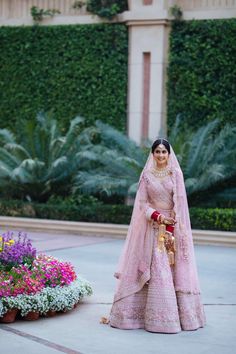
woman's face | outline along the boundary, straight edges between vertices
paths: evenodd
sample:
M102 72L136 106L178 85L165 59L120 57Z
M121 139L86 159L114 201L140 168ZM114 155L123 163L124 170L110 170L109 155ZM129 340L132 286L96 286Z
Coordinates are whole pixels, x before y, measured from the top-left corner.
M168 158L169 158L169 154L166 148L163 144L159 144L155 149L153 153L154 161L155 159L158 168L163 168L167 166Z

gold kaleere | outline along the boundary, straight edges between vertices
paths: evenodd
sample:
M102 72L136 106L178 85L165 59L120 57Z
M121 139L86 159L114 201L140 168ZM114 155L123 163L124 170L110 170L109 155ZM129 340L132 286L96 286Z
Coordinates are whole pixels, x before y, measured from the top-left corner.
M175 261L174 263L174 252L172 251L170 251L167 253L169 262L170 265L174 265Z
M157 247L159 252L164 252L162 251L166 250L169 262L169 264L173 266L175 263L175 253L176 249L175 244L175 237L167 234L166 231L166 226L165 224L161 224L159 225L158 234L158 242Z
M165 240L166 225L164 224L160 224L158 230L158 250L159 252L163 252L165 249L165 244L164 246Z
M176 252L175 244L175 240L174 236L170 236L169 238L168 245L166 248L169 261L170 266L175 264L175 250Z

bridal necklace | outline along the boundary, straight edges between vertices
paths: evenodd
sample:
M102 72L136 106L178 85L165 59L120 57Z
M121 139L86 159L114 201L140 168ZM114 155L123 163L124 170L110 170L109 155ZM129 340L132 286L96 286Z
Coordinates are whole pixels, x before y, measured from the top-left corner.
M171 174L171 172L169 168L170 167L167 167L160 169L156 167L157 168L152 168L151 172L157 177L159 178L163 178Z

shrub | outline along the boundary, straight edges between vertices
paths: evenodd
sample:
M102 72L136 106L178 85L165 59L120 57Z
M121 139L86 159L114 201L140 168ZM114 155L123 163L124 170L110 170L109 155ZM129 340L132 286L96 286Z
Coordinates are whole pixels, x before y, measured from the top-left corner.
M218 208L190 208L190 213L192 225L193 228L198 229L220 230L229 231L236 231L236 210L234 209L227 208L222 209Z
M127 0L87 0L87 11L96 14L101 17L110 20L114 18L117 14L122 12L128 9L128 7Z
M6 129L0 129L1 144L0 151L0 191L2 195L7 195L13 197L38 201L46 201L53 193L63 195L68 194L71 188L71 182L73 177L81 167L81 156L88 146L79 142L81 126L83 119L79 117L74 118L71 122L68 131L62 136L56 120L50 119L46 114L38 114L36 121L27 122L21 130L21 139L15 137L13 133Z
M28 205L34 210L34 216L43 219L50 219L74 221L106 223L123 224L129 224L131 217L133 207L126 205L96 204L76 206L75 205L69 206L70 205L65 206L56 204L52 204L26 203L18 201L11 201L1 200L0 205L0 214L5 216L32 217L32 214L27 214L25 206ZM227 231L236 231L236 209L218 208L190 208L190 215L193 230L194 229L222 230Z

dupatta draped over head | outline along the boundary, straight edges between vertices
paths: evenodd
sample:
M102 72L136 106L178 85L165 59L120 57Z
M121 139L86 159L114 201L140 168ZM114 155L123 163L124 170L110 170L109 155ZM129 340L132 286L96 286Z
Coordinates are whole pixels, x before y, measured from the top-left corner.
M146 171L151 170L154 166L153 154L150 153L145 166L140 176L139 184L134 204L132 216L127 236L115 276L118 280L117 288L114 298L114 302L118 301L141 290L145 284L150 278L150 272L153 248L153 223L146 216L143 206L143 201L146 197L141 183ZM200 294L196 265L194 256L192 236L186 192L183 175L172 147L168 161L168 167L171 173L171 177L173 181L173 197L175 217L176 223L174 232L176 243L175 263L173 271L173 276L175 291L187 294Z

